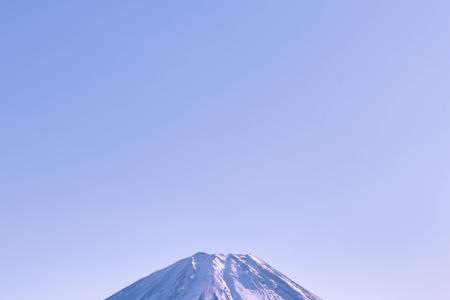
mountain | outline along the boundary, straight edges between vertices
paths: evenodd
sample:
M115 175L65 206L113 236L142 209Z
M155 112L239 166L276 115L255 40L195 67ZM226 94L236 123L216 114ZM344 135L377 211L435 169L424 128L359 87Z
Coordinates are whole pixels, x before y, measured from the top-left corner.
M105 300L322 300L275 269L259 258L251 254L246 255L228 254L230 255L198 253L190 257L181 260L136 282Z

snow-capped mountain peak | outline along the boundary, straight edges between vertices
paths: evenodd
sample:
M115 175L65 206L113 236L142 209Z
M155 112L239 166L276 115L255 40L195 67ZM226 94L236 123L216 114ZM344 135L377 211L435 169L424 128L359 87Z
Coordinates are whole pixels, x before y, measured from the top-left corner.
M321 300L319 298L290 279L253 254L242 255L238 254L209 254L200 252L179 261L138 281L107 299L108 300Z

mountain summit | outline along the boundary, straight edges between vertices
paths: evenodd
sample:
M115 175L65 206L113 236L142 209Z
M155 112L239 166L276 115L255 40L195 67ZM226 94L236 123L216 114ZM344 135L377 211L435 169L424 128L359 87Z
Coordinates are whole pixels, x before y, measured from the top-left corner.
M199 253L179 261L138 281L105 300L322 300L275 269L259 258L251 254L246 255L230 254L229 255Z

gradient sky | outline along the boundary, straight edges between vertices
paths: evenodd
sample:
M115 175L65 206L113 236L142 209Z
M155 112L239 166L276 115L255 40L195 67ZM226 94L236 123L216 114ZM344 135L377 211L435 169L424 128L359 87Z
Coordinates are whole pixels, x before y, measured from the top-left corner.
M196 252L254 253L326 300L404 300L447 299L450 294L450 8L449 0L235 1L83 1L12 1L0 3L0 143L0 298L11 300L101 300L145 275Z

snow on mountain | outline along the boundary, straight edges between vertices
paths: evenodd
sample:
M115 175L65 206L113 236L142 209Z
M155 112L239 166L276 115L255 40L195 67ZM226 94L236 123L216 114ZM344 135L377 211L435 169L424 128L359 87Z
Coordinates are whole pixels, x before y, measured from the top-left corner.
M251 254L245 255L228 254L230 255L198 253L192 256L179 261L138 281L105 300L322 300L275 269L259 258Z

